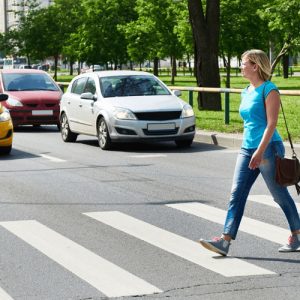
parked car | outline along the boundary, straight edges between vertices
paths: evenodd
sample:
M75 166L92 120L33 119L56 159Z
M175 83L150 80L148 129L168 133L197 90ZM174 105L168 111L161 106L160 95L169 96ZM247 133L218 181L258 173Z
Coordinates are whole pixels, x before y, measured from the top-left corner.
M128 71L101 71L81 74L73 78L61 100L60 113L61 132L62 138L65 142L75 142L78 134L94 135L98 137L99 146L103 149L110 149L113 142L148 141L174 141L179 146L188 146L192 144L195 133L195 119L192 107L178 97L179 91L171 92L166 85L154 76L146 72Z
M2 103L10 112L13 121L14 127L21 125L30 125L39 126L45 124L56 124L59 128L59 105L62 92L60 88L46 72L40 70L30 69L12 69L8 70L0 70L0 93L8 94L8 99Z
M8 99L8 95L4 94L0 94L0 154L8 154L11 152L13 139L13 126L10 114L8 110L2 105L3 101L5 101Z

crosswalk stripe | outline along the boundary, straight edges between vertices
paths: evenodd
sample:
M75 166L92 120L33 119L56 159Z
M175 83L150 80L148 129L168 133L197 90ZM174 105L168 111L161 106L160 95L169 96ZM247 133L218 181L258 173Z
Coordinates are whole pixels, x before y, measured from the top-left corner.
M13 298L9 295L2 289L0 287L0 299L3 300L13 300Z
M274 201L272 196L268 195L249 195L248 198L249 201L255 202L266 205L274 207L279 208L279 205ZM297 208L298 212L300 212L300 205L299 203L295 203L295 204Z
M150 294L162 292L161 290L110 262L104 259L85 248L50 229L44 225L34 220L26 220L24 221L16 221L0 222L2 226L35 248L79 277L84 280L104 294L109 297L117 297Z
M109 211L105 212L95 212L83 213L86 215L94 219L146 242L185 259L198 265L227 277L236 276L243 276L269 274L276 274L268 270L235 258L229 257L225 259L212 257L211 252L202 247L197 243L188 239L175 234L117 211Z
M239 230L258 237L280 244L287 240L288 236L290 235L290 231L277 226L266 223L253 219L247 217L243 217ZM215 223L224 224L225 219L226 215L226 211L203 204L192 202L194 203L189 203L169 204L166 206L176 209L196 216L210 221Z

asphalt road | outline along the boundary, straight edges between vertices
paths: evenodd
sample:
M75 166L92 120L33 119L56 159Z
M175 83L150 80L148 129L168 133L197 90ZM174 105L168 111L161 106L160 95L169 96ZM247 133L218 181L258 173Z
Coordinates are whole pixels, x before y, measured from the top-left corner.
M118 297L126 299L295 299L299 297L300 253L280 254L276 249L288 239L287 223L280 209L273 205L264 184L260 177L251 192L241 229L230 250L230 257L223 258L203 249L196 241L200 238L209 238L220 234L229 195L237 150L196 142L190 149L177 149L174 143L117 145L113 151L101 151L94 137L80 136L76 143L64 143L55 127L47 126L39 128L24 127L15 132L13 149L10 156L0 157L0 300L31 300L104 299ZM290 188L298 204L299 199Z

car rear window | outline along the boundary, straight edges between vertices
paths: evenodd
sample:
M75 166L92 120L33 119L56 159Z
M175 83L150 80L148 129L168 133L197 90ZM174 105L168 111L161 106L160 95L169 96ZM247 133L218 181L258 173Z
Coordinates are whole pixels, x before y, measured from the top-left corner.
M53 91L58 91L59 89L52 79L51 79L49 75L41 73L2 73L4 88L7 91L36 91L40 90Z
M169 90L160 82L156 78L152 76L142 75L131 75L127 76L113 76L101 77L100 80L101 94L102 92L103 97L117 97L136 96L159 95L170 95Z

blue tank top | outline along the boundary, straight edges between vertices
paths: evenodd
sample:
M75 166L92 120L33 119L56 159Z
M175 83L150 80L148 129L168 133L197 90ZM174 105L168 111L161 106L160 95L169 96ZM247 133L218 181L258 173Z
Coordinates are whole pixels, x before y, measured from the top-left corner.
M276 85L269 81L266 81L258 87L251 91L248 90L248 87L243 90L241 94L241 102L239 112L244 122L244 127L242 147L248 149L253 149L257 148L260 143L265 130L267 125L266 113L265 106L264 102L268 95L272 90L278 91ZM270 142L282 140L276 128Z

